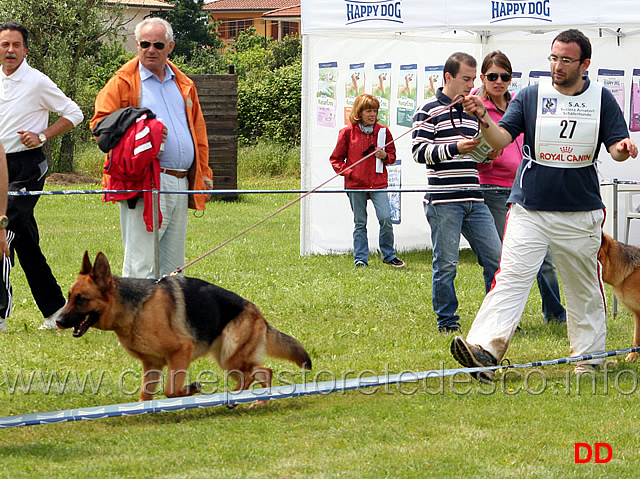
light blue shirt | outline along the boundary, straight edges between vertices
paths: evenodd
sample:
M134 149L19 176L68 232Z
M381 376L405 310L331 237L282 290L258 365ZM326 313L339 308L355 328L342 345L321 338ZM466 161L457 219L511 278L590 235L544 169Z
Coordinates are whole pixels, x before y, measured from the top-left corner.
M162 82L139 62L139 68L141 83L141 107L149 108L168 129L168 133L165 143L164 152L160 158L160 166L164 168L187 170L191 167L195 157L195 149L188 123L186 112L185 102L174 79L175 75L169 66L165 63L165 76Z

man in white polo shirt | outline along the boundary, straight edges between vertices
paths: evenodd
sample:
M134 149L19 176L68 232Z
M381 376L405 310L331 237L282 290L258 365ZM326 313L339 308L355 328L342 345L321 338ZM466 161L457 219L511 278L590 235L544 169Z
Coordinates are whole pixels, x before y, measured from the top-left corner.
M0 25L0 62L2 66L0 73L0 140L6 149L10 191L42 191L48 167L42 146L48 139L67 132L83 120L83 115L78 105L70 99L45 75L27 64L28 32L24 26L16 22L8 21ZM9 199L7 214L9 222L7 237L12 255L17 254L35 300L46 321L39 329L55 329L55 313L63 307L66 301L39 245L39 233L33 212L39 196L13 196ZM8 275L13 261L5 261L0 279L0 331L6 330L6 321L11 309L11 288ZM61 117L49 126L49 114L52 110Z

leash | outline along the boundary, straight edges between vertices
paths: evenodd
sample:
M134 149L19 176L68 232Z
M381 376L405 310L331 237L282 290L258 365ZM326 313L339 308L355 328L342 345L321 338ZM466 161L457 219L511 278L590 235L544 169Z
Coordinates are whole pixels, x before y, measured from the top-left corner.
M247 228L210 250L184 265L173 271L170 276L176 275L180 273L190 266L199 261L263 223L316 191L344 173L353 168L375 154L374 150L359 160L315 187L288 203L271 214ZM461 103L464 99L464 95L457 95L450 104L437 109L437 111L427 118L400 135L394 140L390 141L384 145L385 149L390 144L394 142L420 127L428 121L439 115L447 109L451 112L455 105ZM482 120L475 111L477 117L480 122Z
M171 398L130 403L55 411L12 416L0 417L0 428L6 428L109 418L219 406L231 406L246 403L318 395L327 395L333 393L421 381L434 378L441 378L463 373L473 373L504 368L505 366L446 369L438 369L420 372L406 371L398 374L308 383L292 384L269 388L252 389L241 391L230 391L209 395L198 395L180 398ZM600 353L551 360L509 365L508 368L525 368L557 365L580 361L605 358L640 351L640 346Z

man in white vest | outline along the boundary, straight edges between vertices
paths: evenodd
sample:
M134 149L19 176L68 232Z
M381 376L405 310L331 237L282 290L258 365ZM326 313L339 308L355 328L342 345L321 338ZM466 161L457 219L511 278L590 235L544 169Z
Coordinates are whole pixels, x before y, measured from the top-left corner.
M631 139L621 110L611 92L583 76L590 66L591 46L589 39L575 28L560 33L553 41L550 57L551 80L527 87L518 94L498 124L492 122L479 98L469 95L464 102L466 112L484 117L489 126L481 132L493 148L498 151L524 132L523 158L513 185L500 265L493 288L485 298L466 339L459 336L452 341L451 353L465 367L493 366L501 363L524 309L531 285L549 247L552 252L563 284L567 310L567 326L571 356L605 352L606 328L604 288L601 280L597 258L605 214L596 167L596 158L602 142L615 162L638 156L637 147ZM575 374L593 371L603 360L576 362ZM473 374L479 381L487 382L493 380L493 370Z

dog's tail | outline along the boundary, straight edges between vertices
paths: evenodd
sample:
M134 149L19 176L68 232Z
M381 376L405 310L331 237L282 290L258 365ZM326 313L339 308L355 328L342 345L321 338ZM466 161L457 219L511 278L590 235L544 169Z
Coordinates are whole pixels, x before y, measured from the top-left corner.
M296 363L301 368L310 370L312 366L311 359L309 355L300 342L293 337L279 331L267 323L266 346L266 351L267 355L278 358L289 360Z

